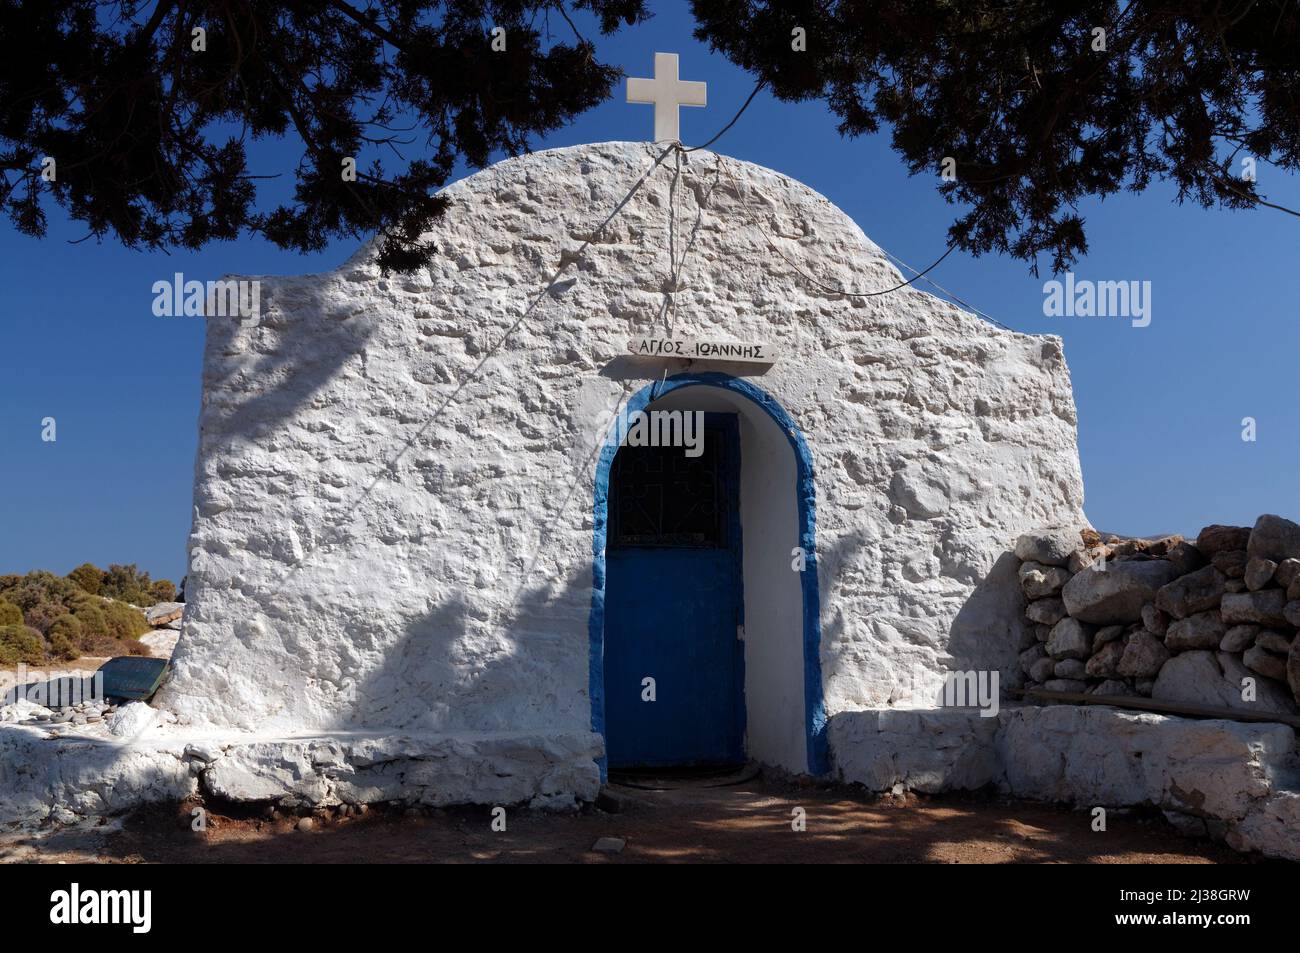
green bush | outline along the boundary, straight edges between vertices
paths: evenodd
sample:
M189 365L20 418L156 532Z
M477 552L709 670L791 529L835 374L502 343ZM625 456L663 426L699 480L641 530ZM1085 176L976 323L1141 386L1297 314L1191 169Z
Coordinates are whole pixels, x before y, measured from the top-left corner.
M25 663L30 664L42 664L45 660L45 648L40 633L21 625L7 625L0 627L0 663L9 664Z
M147 654L147 650L136 639L151 629L141 612L131 606L145 607L177 598L174 585L168 580L151 580L148 573L138 571L135 565L112 564L106 572L86 562L64 577L40 569L23 575L0 575L0 624L41 638L42 654L48 641L50 654L62 658L74 658L73 651L94 655ZM25 637L19 648L11 631L0 662L8 665L31 653L32 646Z
M103 603L102 599L84 592L76 592L64 602L73 612L78 607L85 606L100 607Z
M47 638L52 638L58 635L69 639L78 644L83 632L82 623L73 615L65 614L54 621L46 633Z
M111 564L105 573L100 595L119 600L138 606L151 606L157 601L149 594L153 584L148 573L138 571L135 564Z
M95 605L83 604L75 610L73 619L81 627L77 642L82 655L109 656L120 654L122 648L117 633L119 629L108 620L108 606L113 604L95 600ZM129 612L134 610L117 602Z
M25 614L36 606L49 603L64 604L68 598L75 595L80 591L68 580L44 571L35 571L23 577L4 577L11 583L0 589L0 598L17 606Z
M48 595L44 588L36 584L25 581L16 587L7 591L4 595L5 600L18 606L24 614L33 607L49 600Z
M45 634L54 620L68 613L68 610L62 602L43 601L26 609L23 615L25 624Z
M46 633L50 654L57 659L68 661L78 658L82 653L81 645L82 627L76 618L71 615L63 615L54 621Z
M111 638L113 634L101 605L80 604L74 610L75 617L81 626L84 637L92 639L97 638Z
M110 632L114 637L125 640L134 639L141 635L151 631L151 627L141 612L122 602L112 601L104 605L103 610Z
M102 570L90 563L84 563L68 574L68 578L82 590L92 595L99 595L103 587L105 574Z
M0 626L11 625L21 625L23 620L23 616L19 607L12 603L0 598Z
M47 637L49 655L53 659L61 661L71 661L81 657L82 653L80 646L64 636L59 635Z

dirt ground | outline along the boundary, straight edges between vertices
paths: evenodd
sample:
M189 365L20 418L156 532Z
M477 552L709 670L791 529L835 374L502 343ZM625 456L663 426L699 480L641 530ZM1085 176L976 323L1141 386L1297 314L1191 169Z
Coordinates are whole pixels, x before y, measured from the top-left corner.
M223 813L210 807L206 833L190 830L192 804L153 809L117 821L45 835L0 835L0 862L211 863L445 863L503 862L629 863L666 862L1033 863L1248 863L1253 860L1218 844L1181 837L1156 813L1110 811L1107 832L1093 832L1090 813L1045 805L968 796L870 798L850 788L794 784L757 778L724 786L703 786L700 781L668 783L666 791L610 785L617 813L593 807L579 813L559 814L513 809L507 813L505 832L492 831L489 808L462 808L439 811L371 810L363 816L316 815L309 831L297 830L298 816ZM592 846L602 836L626 840L620 853L594 853ZM796 806L806 811L806 831L791 829Z

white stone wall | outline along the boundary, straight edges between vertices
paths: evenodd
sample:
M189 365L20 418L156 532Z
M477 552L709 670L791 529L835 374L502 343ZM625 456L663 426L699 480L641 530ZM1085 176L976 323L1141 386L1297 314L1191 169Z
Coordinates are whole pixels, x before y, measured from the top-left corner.
M976 710L953 708L927 711L867 710L845 713L830 720L834 778L878 792L913 790L929 793L987 788L1012 797L1068 803L1085 810L1154 806L1184 832L1226 841L1235 850L1300 861L1300 795L1296 790L1295 732L1281 724L1189 719L1090 706L1006 707L990 718Z
M804 431L815 465L826 706L830 714L861 707L932 704L948 666L1014 669L1023 609L1013 572L974 591L1019 534L1039 526L1083 521L1074 405L1059 338L1011 334L916 289L857 300L819 290L769 249L760 225L802 269L827 285L869 292L893 286L900 275L854 223L819 194L768 169L703 152L659 165L644 187L576 260L579 247L658 155L648 144L610 143L539 153L500 163L447 189L453 205L431 238L442 252L416 276L381 276L367 247L334 273L296 278L263 278L261 326L209 320L185 625L164 701L186 723L271 731L378 727L435 733L581 731L589 727L588 645L595 452L621 400L650 381L685 369L754 374L762 367L636 363L621 356L631 335L654 332L776 344L782 360L750 381L776 398ZM684 262L671 292L669 248ZM562 263L569 267L549 293L539 294Z

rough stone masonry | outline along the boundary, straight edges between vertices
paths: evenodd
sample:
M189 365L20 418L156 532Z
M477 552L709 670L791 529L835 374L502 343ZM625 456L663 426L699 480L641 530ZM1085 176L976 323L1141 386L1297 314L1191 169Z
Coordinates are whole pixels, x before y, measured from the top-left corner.
M592 597L592 500L595 453L627 395L684 369L682 363L636 362L625 356L628 339L651 333L725 341L778 341L783 355L775 365L709 364L761 387L798 422L813 460L821 613L820 657L827 714L872 705L933 705L954 655L966 666L1015 671L1020 622L1013 577L971 602L1013 538L1038 525L1082 521L1082 492L1072 395L1059 339L1006 332L911 287L880 298L846 298L811 285L767 246L764 231L826 286L865 290L895 286L903 279L854 223L815 191L767 169L704 152L660 166L614 221L592 233L659 154L647 144L607 143L538 153L500 163L448 189L453 207L431 237L445 252L414 277L383 277L368 247L334 273L303 278L264 278L262 326L209 323L185 633L163 704L185 724L259 732L371 728L454 735L470 732L581 733L592 727L588 664ZM796 538L768 540L785 565ZM553 271L568 261L564 277L536 302ZM669 243L683 262L670 287ZM764 606L747 604L747 618L762 619Z

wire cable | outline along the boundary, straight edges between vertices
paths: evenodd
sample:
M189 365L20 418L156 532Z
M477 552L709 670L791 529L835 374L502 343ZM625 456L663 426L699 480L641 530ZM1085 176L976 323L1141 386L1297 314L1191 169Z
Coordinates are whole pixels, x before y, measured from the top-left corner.
M830 287L809 275L786 256L759 223L758 227L771 247L779 255L806 280L825 291L843 296L867 298L885 295L909 286L921 278L959 304L998 327L1015 332L1012 328L965 301L927 276L936 267L956 248L956 240L949 242L943 254L923 271L919 271L882 247L882 251L889 257L913 273L913 277L891 288L869 293L856 293ZM675 147L679 153L686 154L704 149L714 144L736 124L757 95L767 84L767 80L760 80L732 119L710 139L701 145L687 148L679 143ZM739 195L739 188L729 170L726 171Z
M956 248L956 239L950 241L944 253L923 271L917 273L914 277L889 288L878 291L861 293L853 292L827 285L807 273L778 247L761 222L755 221L755 225L763 235L769 246L801 276L807 281L824 291L837 295L854 298L870 298L892 293L910 285L936 267ZM739 186L728 167L727 174L738 196L743 197Z
M948 297L954 302L961 305L993 324L1003 329L1017 333L1014 329L996 319L987 313L967 302L930 278L926 277L925 281ZM900 258L882 247L881 250L892 259L908 270L921 276L915 269Z
M758 93L767 85L766 80L761 80L755 87L733 118L716 134L708 141L700 145L692 147L685 147L678 143L677 148L683 153L689 153L707 148L713 144L732 128L746 110Z

